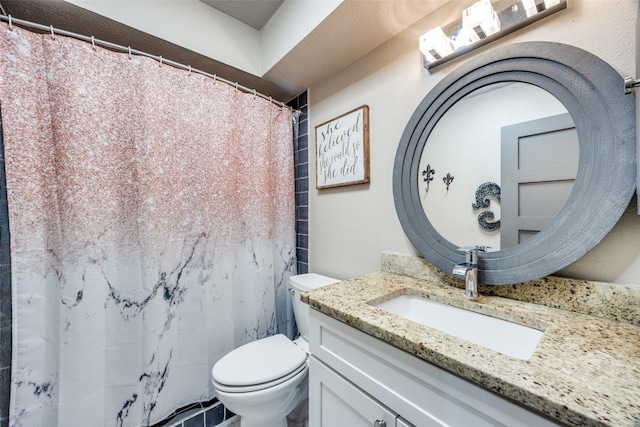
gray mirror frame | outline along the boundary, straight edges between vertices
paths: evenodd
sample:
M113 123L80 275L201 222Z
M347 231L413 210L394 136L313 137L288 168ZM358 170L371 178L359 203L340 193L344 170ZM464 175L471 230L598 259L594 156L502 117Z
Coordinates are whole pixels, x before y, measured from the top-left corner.
M548 227L523 243L503 250L479 254L479 283L493 285L521 283L554 273L579 259L603 239L624 213L634 193L636 180L635 104L633 96L624 95L624 80L609 64L592 54L577 47L551 42L525 42L497 48L460 65L433 88L415 110L402 135L396 155L393 174L393 188L396 211L407 237L424 258L447 273L451 273L454 265L464 261L464 253L438 233L426 217L418 188L420 158L429 135L440 118L452 105L471 92L489 84L503 82L522 82L535 85L549 92L561 101L573 118L578 133L580 154L576 180L566 203Z

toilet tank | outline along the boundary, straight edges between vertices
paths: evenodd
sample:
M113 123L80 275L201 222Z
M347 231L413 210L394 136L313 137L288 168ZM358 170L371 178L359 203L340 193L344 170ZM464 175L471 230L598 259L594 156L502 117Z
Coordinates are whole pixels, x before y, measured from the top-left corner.
M297 327L303 339L308 341L308 332L309 306L300 300L300 293L327 285L339 282L340 280L312 273L296 275L290 277L290 292L292 296L292 303Z

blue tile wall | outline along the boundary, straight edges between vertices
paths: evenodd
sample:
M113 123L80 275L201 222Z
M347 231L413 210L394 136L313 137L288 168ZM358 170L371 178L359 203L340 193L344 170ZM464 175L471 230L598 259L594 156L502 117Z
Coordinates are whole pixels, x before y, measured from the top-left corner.
M202 412L194 416L183 422L183 427L203 427L205 422L205 414L206 413Z
M12 337L11 275L10 254L10 243L7 196L2 125L2 119L0 114L0 427L8 426L9 409L10 383Z
M224 405L220 404L210 409L205 412L205 427L214 427L222 423L225 419L225 409Z
M149 427L209 427L228 426L237 422L234 418L237 415L227 409L224 405L215 398L212 401L196 403L180 409L166 419Z
M297 246L296 250L297 260L297 270L298 274L308 273L308 218L309 166L308 162L309 156L309 141L307 91L290 100L288 105L297 110L301 111L299 122L298 131L294 138L295 191L296 205L296 236Z

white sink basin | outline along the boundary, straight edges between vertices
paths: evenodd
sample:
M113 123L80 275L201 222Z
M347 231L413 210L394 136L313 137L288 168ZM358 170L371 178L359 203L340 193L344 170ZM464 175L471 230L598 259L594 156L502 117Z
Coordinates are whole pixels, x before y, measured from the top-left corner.
M539 330L507 321L440 303L413 295L403 295L376 305L376 307L407 319L484 347L521 360L529 360L544 333Z

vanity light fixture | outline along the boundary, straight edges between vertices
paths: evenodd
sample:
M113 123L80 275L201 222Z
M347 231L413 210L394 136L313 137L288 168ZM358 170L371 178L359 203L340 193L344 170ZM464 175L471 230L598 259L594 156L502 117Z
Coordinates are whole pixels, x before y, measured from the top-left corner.
M452 41L447 37L440 27L436 27L431 30L420 37L419 42L419 48L422 53L429 62L434 62L454 52L454 49L452 45Z
M561 0L521 0L526 12L528 18L545 10L558 4Z
M476 42L480 40L478 34L471 28L467 28L463 27L451 35L451 42L453 47L456 51L466 46L471 45Z
M494 34L500 30L500 21L492 5L490 0L480 0L468 8L463 10L462 15L462 27L468 29L473 30L477 35L479 39L483 39L490 35Z
M543 18L566 8L568 0L493 0L480 0L462 10L460 20L445 26L438 26L419 37L420 48L423 58L423 66L428 70L433 68L524 27Z

